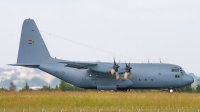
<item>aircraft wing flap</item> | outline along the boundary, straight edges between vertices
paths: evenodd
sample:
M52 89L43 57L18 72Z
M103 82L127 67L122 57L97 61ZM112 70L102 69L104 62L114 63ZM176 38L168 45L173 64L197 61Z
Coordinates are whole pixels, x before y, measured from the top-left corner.
M99 64L92 62L74 62L68 61L70 62L59 62L67 65L64 66L80 69L86 69L93 66L97 66Z

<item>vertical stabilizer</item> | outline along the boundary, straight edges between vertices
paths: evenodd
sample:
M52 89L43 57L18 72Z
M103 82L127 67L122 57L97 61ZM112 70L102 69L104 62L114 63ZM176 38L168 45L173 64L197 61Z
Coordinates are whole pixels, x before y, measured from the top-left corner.
M27 20L24 20L22 28L20 43L18 54L17 64L37 64L46 63L49 59L50 61L51 57L44 42L38 29L34 21L35 20L29 19L25 19Z

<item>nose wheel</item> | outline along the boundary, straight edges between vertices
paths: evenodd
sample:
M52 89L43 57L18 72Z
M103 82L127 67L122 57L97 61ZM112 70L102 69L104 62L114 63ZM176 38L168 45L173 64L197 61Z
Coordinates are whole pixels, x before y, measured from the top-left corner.
M176 90L173 89L169 89L169 93L172 93Z

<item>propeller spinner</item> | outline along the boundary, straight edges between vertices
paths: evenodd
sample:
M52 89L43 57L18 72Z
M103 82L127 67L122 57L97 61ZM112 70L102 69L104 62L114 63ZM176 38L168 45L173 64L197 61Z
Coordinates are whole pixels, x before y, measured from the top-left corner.
M112 76L115 72L116 78L117 81L120 77L118 71L119 66L120 67L115 61L115 57L114 59L114 63L113 67L110 71L110 72Z
M126 70L124 74L124 79L128 79L127 78L129 74L130 79L131 77L132 79L133 75L131 71L132 67L130 66L130 62L129 64L126 64Z

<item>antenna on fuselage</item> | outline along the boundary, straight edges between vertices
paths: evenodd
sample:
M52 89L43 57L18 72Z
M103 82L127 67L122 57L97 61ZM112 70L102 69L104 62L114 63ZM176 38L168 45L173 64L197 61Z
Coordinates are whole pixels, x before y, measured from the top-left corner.
M160 58L160 63L162 63L161 59Z

